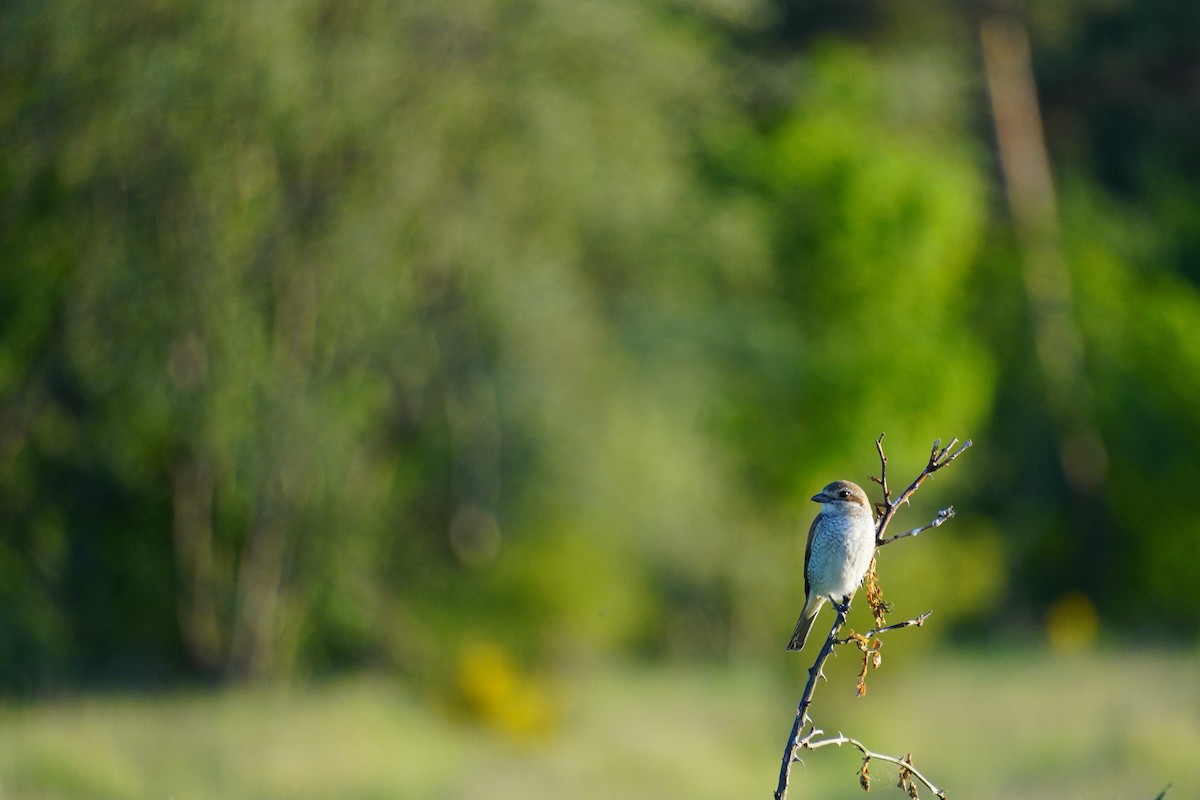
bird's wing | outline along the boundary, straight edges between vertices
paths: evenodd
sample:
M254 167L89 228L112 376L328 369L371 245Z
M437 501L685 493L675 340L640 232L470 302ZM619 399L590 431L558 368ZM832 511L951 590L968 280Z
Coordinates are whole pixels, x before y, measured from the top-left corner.
M805 599L809 596L810 587L808 573L808 566L811 554L813 540L818 524L822 518L822 514L818 514L811 523L807 539L805 552L803 569L804 573Z

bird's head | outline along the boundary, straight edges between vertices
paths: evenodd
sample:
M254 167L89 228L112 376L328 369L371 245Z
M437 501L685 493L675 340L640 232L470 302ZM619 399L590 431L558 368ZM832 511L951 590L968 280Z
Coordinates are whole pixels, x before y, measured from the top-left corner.
M818 502L832 510L843 511L858 507L864 510L870 511L871 507L870 501L862 488L853 482L838 480L827 485L817 494L810 499L814 502Z

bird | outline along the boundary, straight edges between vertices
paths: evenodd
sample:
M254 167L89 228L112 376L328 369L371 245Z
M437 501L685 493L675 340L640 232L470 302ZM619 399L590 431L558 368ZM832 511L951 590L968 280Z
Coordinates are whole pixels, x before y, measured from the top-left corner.
M839 480L828 484L810 500L821 504L821 510L810 525L804 558L805 604L786 651L800 651L804 646L818 613L827 599L836 606L848 607L854 593L863 580L874 554L876 546L875 522L871 503L863 489L851 481Z

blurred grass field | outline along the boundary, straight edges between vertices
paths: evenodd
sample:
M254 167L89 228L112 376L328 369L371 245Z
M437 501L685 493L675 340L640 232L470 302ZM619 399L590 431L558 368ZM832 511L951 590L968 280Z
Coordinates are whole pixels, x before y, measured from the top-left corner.
M801 661L763 667L609 665L583 669L545 690L561 710L552 730L531 738L508 737L450 709L444 697L419 696L387 679L368 675L321 685L184 692L157 696L88 696L31 702L7 701L0 707L0 798L97 798L290 798L678 798L769 797L803 678ZM1040 651L948 653L911 662L885 648L885 664L871 679L866 698L853 697L855 658L843 653L818 691L815 716L830 732L845 731L882 753L914 755L915 763L955 798L1152 799L1170 783L1169 799L1196 797L1200 781L1200 655L1195 651L1127 651L1059 657ZM790 797L861 797L855 775L860 759L848 748L813 751L794 770ZM902 797L886 764L876 764L874 796Z

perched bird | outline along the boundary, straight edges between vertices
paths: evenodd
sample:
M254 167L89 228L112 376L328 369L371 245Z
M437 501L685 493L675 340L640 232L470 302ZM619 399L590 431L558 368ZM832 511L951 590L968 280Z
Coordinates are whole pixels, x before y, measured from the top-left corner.
M798 651L802 649L821 607L827 599L839 605L848 603L865 576L875 550L875 523L871 504L863 489L852 482L839 480L829 484L811 499L821 504L821 510L811 524L806 545L804 569L806 602L788 646L787 651Z

